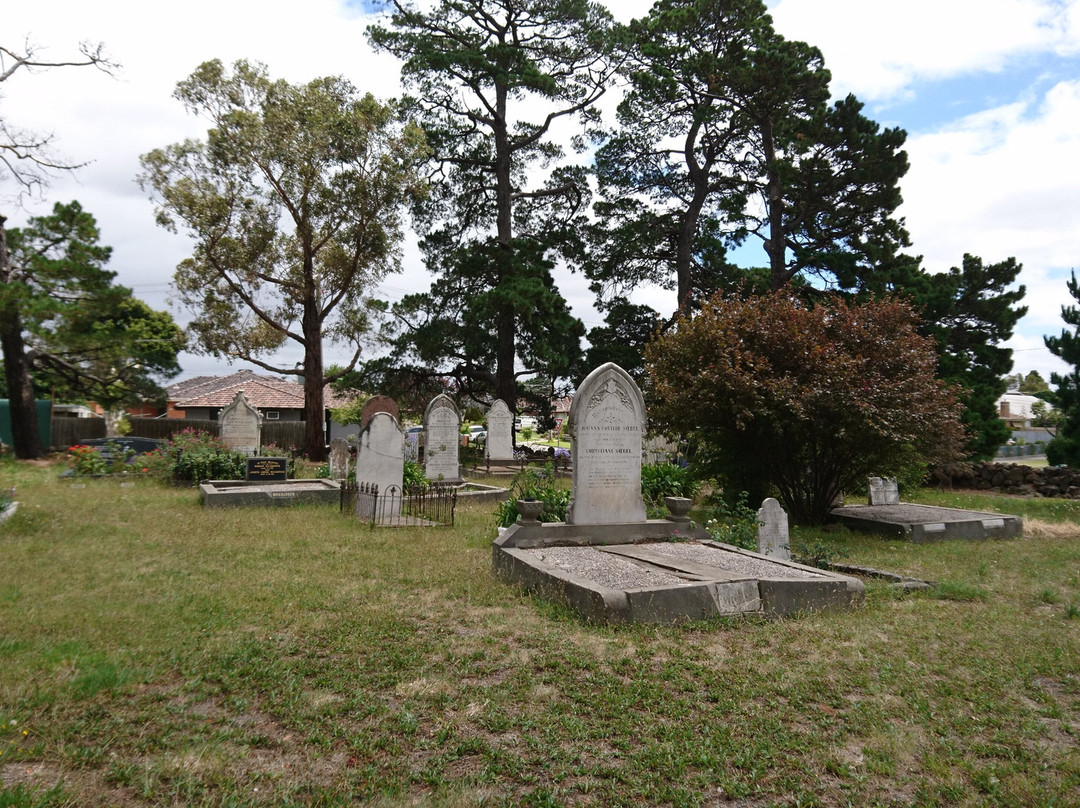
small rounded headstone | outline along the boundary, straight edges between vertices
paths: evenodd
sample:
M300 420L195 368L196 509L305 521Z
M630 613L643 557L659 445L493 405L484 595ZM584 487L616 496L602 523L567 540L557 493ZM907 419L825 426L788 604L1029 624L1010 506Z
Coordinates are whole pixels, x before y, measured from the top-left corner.
M400 422L400 415L398 406L393 398L380 394L369 398L365 403L361 413L361 419L360 423L361 429L365 428L373 415L377 412L385 412L393 416L396 420Z

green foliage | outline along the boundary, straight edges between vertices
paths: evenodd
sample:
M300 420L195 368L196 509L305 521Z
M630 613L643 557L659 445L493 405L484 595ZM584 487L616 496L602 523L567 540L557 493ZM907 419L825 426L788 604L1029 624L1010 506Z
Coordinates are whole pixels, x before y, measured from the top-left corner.
M496 525L502 527L508 527L516 522L519 515L516 503L517 499L532 499L544 501L545 506L539 517L540 522L564 522L571 494L568 488L557 485L554 464L548 463L544 467L526 466L515 475L510 488L510 498L499 504L496 510Z
M958 453L962 437L957 404L951 390L934 377L936 360L931 342L916 333L917 318L908 306L893 300L861 304L825 297L813 308L789 295L779 294L745 299L713 297L696 316L681 316L672 329L651 344L646 352L657 401L649 413L662 429L687 436L696 447L695 465L729 489L747 491L750 501L761 501L773 488L795 524L821 524L841 492L870 474L889 475L919 463L948 459Z
M1018 385L1019 392L1032 395L1050 390L1049 385L1037 370L1032 370L1025 376L1023 376Z
M1044 337L1045 346L1054 354L1070 366L1070 370L1064 374L1051 373L1051 382L1056 388L1056 405L1061 412L1062 421L1057 434L1047 445L1047 461L1053 465L1080 466L1080 309L1075 304L1061 307L1061 315L1065 323L1073 327L1073 331L1063 330L1058 337ZM1067 285L1068 292L1075 302L1080 302L1080 286L1073 271Z
M360 423L363 409L366 403L366 397L359 396L341 406L331 410L331 416L333 421L341 426Z
M902 290L922 312L920 332L935 340L939 357L938 377L962 387L960 398L965 407L962 419L969 435L966 447L968 459L990 459L1009 436L1008 425L1000 419L997 401L1009 386L1006 377L1012 366L1012 349L1001 346L1012 336L1016 322L1027 312L1027 307L1018 305L1025 295L1025 287L1014 285L1023 267L1013 257L990 265L977 256L965 254L960 268L953 267L947 273L927 274L905 285Z
M633 304L620 297L611 304L605 316L605 326L599 326L589 330L588 339L590 346L587 352L582 377L594 368L611 361L620 366L641 385L646 377L644 353L645 346L660 327L660 315L649 306Z
M231 451L223 447L204 447L185 451L178 456L174 464L172 477L174 481L196 483L206 480L244 480L246 465L246 459L242 454Z
M700 484L692 477L689 467L665 462L666 463L643 464L641 470L641 490L647 513L649 518L662 518L667 515L668 511L664 501L664 497L684 497L693 500L697 495Z
M792 560L806 565L824 569L829 569L830 564L841 560L849 556L848 548L818 538L806 540L798 540L797 538L792 540L790 549Z
M599 292L617 298L646 281L676 288L680 307L691 308L717 290L750 292L785 287L808 275L831 287L853 289L909 242L901 221L893 215L901 200L898 184L908 167L902 129L882 129L862 114L862 104L851 95L829 106L829 73L818 48L781 37L773 29L764 3L752 0L658 0L646 18L631 22L625 72L631 85L618 110L619 127L597 154L597 171L602 198L595 207L600 223L590 273ZM727 263L724 250L751 237L761 240L769 267L763 272L741 270Z
M942 580L939 584L934 596L939 599L957 601L975 601L988 599L989 594L986 590L976 585L961 581Z
M433 167L442 180L416 210L426 264L437 277L428 294L408 296L395 306L395 355L382 368L424 379L452 379L461 393L489 393L513 406L518 399L517 370L522 366L554 376L568 376L579 357L583 329L556 286L551 271L558 257L577 263L583 254L580 234L585 228L583 205L589 192L584 168L564 164L564 150L549 132L554 122L573 116L589 128L598 115L591 106L608 88L616 60L609 12L598 3L530 0L498 4L480 0L440 0L423 8L394 1L388 27L373 26L367 30L372 45L402 59L402 77L431 146ZM580 151L586 146L579 135L572 144Z
M0 263L0 335L3 346L3 362L11 399L16 453L21 457L36 457L36 413L20 405L21 392L42 391L61 400L95 400L109 410L123 403L164 396L158 382L178 373L177 354L185 345L184 335L168 313L153 311L126 288L112 284L116 274L105 268L112 249L99 244L100 233L95 218L74 201L67 204L56 203L50 215L30 217L26 226L6 231L8 253Z
M108 464L103 455L93 446L76 445L69 448L68 455L71 470L77 475L97 475L106 473Z
M403 486L406 491L420 489L426 489L429 484L428 480L421 465L415 462L409 461L404 462L403 481Z
M243 480L246 472L246 459L242 454L232 451L218 438L203 430L186 430L176 434L162 446L144 457L144 466L152 474L165 482L194 484L206 479L223 480Z
M747 504L747 492L740 492L729 502L722 496L711 496L709 503L709 516L704 527L711 539L756 552L758 548L758 532L759 524L757 512Z

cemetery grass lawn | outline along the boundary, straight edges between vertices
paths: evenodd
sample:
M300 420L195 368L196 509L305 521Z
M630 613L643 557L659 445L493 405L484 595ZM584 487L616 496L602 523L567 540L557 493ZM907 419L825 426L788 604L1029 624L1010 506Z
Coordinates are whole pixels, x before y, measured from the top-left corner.
M663 627L595 627L492 579L489 547L494 534L491 506L459 506L455 529L372 530L343 519L331 508L201 510L195 490L91 481L78 490L56 478L62 467L0 462L0 486L18 485L19 510L0 532L0 806L282 805L551 806L1024 806L1080 805L1080 513L1074 508L1003 498L962 501L985 509L1047 507L1024 539L916 546L841 532L820 537L846 548L848 561L944 582L939 593L902 595L871 581L866 606L849 614L816 614L771 622L753 619Z

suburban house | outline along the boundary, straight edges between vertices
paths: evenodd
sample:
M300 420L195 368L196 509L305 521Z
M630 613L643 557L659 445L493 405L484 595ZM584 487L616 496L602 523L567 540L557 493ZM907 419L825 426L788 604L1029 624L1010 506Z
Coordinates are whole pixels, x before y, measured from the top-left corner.
M220 412L232 402L237 392L242 390L248 402L260 412L266 421L304 421L304 390L302 384L247 370L241 370L227 376L200 376L170 385L167 389L166 417L217 420ZM324 391L324 404L328 410L345 404L348 399L335 393L327 386Z
M1031 420L1033 416L1032 406L1042 400L1035 396L1018 393L1005 393L998 400L999 417L1007 423L1011 428L1016 429L1031 426ZM1046 404L1048 409L1052 409L1052 405Z

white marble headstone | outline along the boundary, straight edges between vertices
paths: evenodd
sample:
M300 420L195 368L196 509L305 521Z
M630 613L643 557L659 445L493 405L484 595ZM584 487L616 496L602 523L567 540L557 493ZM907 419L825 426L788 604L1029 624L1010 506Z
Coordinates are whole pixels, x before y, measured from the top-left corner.
M488 462L499 463L509 463L513 461L513 427L514 417L507 404L498 398L488 410L486 419L487 427L487 434L485 446L485 456Z
M451 398L444 394L439 394L429 404L424 415L424 466L426 478L433 481L454 482L461 482L459 457L461 417Z
M376 412L361 433L356 463L356 483L375 483L378 487L379 515L387 519L395 518L400 510L404 468L404 435L396 419L387 412ZM370 500L358 496L358 510L370 504ZM361 518L371 518L371 513L360 513Z
M780 560L790 560L790 542L788 516L778 501L774 498L767 498L763 502L761 507L758 511L758 552Z
M607 524L645 521L647 512L641 495L642 441L646 422L643 396L633 379L618 365L607 363L592 371L577 390L570 411L573 471L571 500L567 515L567 524Z
M219 419L220 427L220 438L225 445L234 451L250 456L257 455L261 444L262 415L249 404L243 390L239 390L230 404L222 412Z

